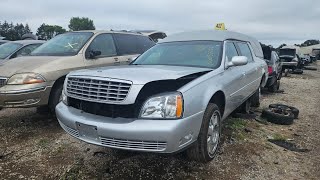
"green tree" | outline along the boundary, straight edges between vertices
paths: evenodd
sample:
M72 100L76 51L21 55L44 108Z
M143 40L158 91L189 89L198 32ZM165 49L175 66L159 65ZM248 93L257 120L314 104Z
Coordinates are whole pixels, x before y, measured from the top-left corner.
M94 25L93 20L90 19L85 17L79 18L81 17L72 17L70 20L69 25L70 26L68 26L71 31L88 30L95 30L95 26Z
M307 40L303 43L300 45L303 47L309 46L313 45L320 44L320 41L319 40L315 40L313 39L311 40Z
M23 35L31 32L29 27L26 23L26 26L22 25L24 24L19 24L13 25L12 21L10 24L6 21L5 20L3 24L0 23L0 36L2 36L9 40L21 40L22 36Z
M59 34L65 33L66 31L65 29L60 26L56 25L48 25L44 23L37 29L37 31L36 35L38 36L38 39L47 40L48 40Z

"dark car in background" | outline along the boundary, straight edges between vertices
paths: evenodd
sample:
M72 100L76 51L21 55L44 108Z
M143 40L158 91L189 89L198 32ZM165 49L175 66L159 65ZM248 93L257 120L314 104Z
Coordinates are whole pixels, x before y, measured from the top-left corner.
M269 75L267 83L265 87L267 87L270 92L275 92L279 89L280 85L280 80L282 76L282 64L278 55L271 47L267 46L262 46L263 54L264 54L264 58L268 66L268 71Z
M0 45L0 64L10 59L16 58L17 57L30 55L31 52L45 42L46 41L36 40L22 40L18 41L11 41Z

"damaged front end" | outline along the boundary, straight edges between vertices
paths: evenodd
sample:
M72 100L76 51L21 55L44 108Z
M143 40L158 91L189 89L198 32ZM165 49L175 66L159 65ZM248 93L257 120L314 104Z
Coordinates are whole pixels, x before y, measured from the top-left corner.
M96 115L113 118L128 118L133 119L138 118L142 108L143 104L151 97L160 94L172 92L176 92L176 91L190 82L210 72L210 70L194 73L174 79L170 79L153 81L147 83L142 87L137 96L133 104L115 104L98 102L94 102L78 99L79 98L68 97L68 106L81 110L84 112Z

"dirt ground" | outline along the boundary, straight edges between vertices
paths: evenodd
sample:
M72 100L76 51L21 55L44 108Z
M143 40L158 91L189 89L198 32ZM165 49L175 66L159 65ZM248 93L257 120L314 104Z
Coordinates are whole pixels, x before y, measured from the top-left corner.
M316 71L307 71L302 75L291 75L281 79L281 89L285 92L272 94L263 94L262 106L254 111L257 114L271 103L284 103L297 107L300 111L299 119L295 120L294 124L287 126L255 121L252 115L240 118L229 118L226 122L222 146L220 152L212 162L205 164L189 161L184 153L172 155L162 155L130 152L125 153L84 143L69 136L62 130L56 120L47 116L37 114L35 109L5 109L0 111L0 179L229 179L320 179L320 70ZM305 148L307 152L296 152L285 149L269 142L268 139L283 139L295 144L300 148ZM320 69L320 63L318 62L318 69Z

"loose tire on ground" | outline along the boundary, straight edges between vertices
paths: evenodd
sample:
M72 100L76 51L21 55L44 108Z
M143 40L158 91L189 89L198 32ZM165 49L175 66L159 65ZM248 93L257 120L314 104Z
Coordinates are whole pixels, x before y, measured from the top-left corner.
M272 110L276 108L267 108L269 109L264 109L261 116L267 119L267 121L271 122L272 123L284 125L291 125L293 123L294 119L294 114L290 111L289 111L285 113L277 113Z
M220 146L221 126L221 116L219 108L216 104L210 103L209 103L205 111L202 121L201 129L200 130L197 141L187 150L187 154L190 159L204 163L209 161L213 159L215 156ZM217 128L218 136L217 143L213 153L210 154L208 150L208 134L209 124L213 115L217 115L218 117L218 130Z
M270 103L269 108L287 108L291 109L291 111L294 115L294 119L297 119L299 115L299 109L298 109L295 107L282 104L271 104Z

